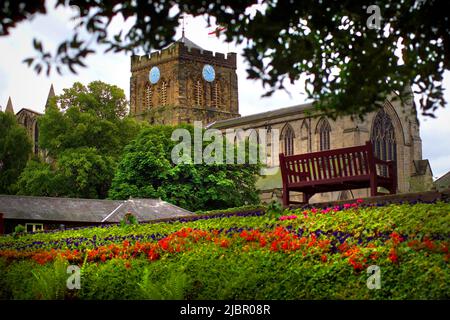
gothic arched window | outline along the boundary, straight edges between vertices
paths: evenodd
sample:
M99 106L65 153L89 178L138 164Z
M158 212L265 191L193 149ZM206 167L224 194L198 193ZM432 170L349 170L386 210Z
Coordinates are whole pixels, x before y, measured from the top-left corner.
M373 145L374 151L376 157L382 160L396 160L396 145L394 127L392 123L391 119L388 114L384 110L380 110L376 115L373 124L371 135L371 141ZM384 166L382 172L384 176L386 173L386 169Z
M152 97L153 95L152 88L149 83L148 85L147 83L145 90L145 103L146 109L150 109L152 106Z
M287 155L293 155L294 153L294 137L295 139L293 128L288 124L284 127L283 132L281 138L283 141L284 154Z
M318 134L319 141L318 146L320 151L327 150L331 149L330 148L330 137L331 127L327 119L323 118L321 118L317 126L316 130L316 134Z

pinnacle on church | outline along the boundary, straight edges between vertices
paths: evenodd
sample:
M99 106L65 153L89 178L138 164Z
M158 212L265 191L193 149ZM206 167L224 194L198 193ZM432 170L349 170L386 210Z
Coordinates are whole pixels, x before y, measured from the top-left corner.
M5 111L5 112L9 112L13 114L15 114L14 111L11 99L11 97L9 97Z
M45 108L46 110L49 104L50 100L50 99L56 96L55 93L54 88L52 83L48 94L48 95L45 106Z

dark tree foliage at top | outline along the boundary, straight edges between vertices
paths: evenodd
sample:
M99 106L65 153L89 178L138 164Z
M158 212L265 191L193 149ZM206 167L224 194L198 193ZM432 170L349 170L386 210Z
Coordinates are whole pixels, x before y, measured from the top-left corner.
M447 0L359 0L355 1L329 0L259 0L262 9L253 15L247 9L258 1L242 0L213 0L209 1L187 0L119 0L102 1L94 0L57 0L56 6L73 6L79 9L75 17L78 25L68 39L60 44L56 52L48 52L37 38L33 40L37 55L24 60L39 73L45 69L48 74L54 67L60 73L65 65L74 73L77 66L85 66L85 58L94 52L93 45L97 43L106 45L106 50L134 52L140 48L148 52L153 49L159 49L172 41L182 13L217 18L217 23L228 27L226 31L227 41L245 44L244 57L249 62L248 77L252 79L260 79L266 88L266 94L270 95L276 90L283 89L284 80L293 81L300 79L301 74L305 74L308 98L316 100L316 107L332 116L343 114L363 114L380 106L388 93L395 91L404 99L405 86L416 84L422 113L432 115L437 108L446 105L443 96L442 79L444 71L449 70L450 28ZM0 36L5 36L20 22L46 12L44 0L33 1L7 0L0 3ZM109 35L107 27L115 16L136 19L133 28ZM373 19L373 5L378 6L381 17L380 28L369 28L368 19ZM400 43L403 63L399 65L399 59L394 53ZM81 38L81 34L89 35L96 41ZM175 6L178 10L170 11Z

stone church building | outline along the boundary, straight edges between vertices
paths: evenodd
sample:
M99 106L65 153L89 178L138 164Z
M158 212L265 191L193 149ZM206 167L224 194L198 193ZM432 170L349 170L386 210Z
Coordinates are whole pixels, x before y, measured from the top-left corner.
M171 125L200 121L207 127L223 130L230 129L265 129L268 134L266 149L271 150L271 131L278 129L280 134L280 151L287 155L306 153L337 148L361 145L370 140L374 146L376 155L382 160L395 160L397 165L398 191L402 193L429 190L433 188L432 173L428 160L422 159L422 146L416 109L410 92L411 100L402 102L393 94L385 100L384 107L378 111L367 114L363 120L353 119L349 116L330 119L314 110L312 104L308 103L242 117L239 115L237 68L236 53L214 53L202 48L184 36L160 51L154 52L147 56L131 56L130 98L130 115L140 120ZM41 113L25 108L15 113L11 99L9 99L5 111L15 114L18 121L25 127L32 142L34 154L45 154L38 148L39 130L37 120ZM263 177L257 182L264 202L281 196L281 175L279 169L277 174ZM311 198L311 202L335 200L369 196L369 191L363 189L317 194ZM272 150L269 155L269 167L278 167L278 150ZM45 106L55 94L52 84Z
M45 154L44 150L40 150L39 145L39 132L38 119L42 114L42 113L26 108L22 108L16 113L15 113L11 97L9 97L5 110L5 111L15 115L17 120L26 130L32 144L32 150L34 155L40 155L45 158L46 154ZM54 89L52 84L49 90L48 96L45 104L45 108L46 108L51 98L55 97Z
M402 193L433 189L432 173L428 160L422 159L422 146L416 108L410 91L410 100L402 102L393 95L386 98L383 109L367 114L363 120L353 119L349 116L330 119L314 111L311 103L282 108L272 111L240 117L238 102L238 90L235 53L222 54L204 50L184 36L161 51L152 53L148 56L132 56L131 63L130 96L131 108L130 113L139 119L145 119L153 123L176 124L200 121L208 127L224 130L229 129L265 129L269 136L267 150L271 150L270 139L270 132L277 128L280 133L280 151L287 155L305 153L352 146L361 145L370 140L374 146L376 155L382 160L395 160L397 164L398 184L398 191ZM263 200L267 201L281 195L281 176L278 169L278 174L261 178L258 184ZM310 202L335 200L369 196L369 191L362 189L316 194ZM269 166L278 167L278 154L275 150L269 157Z

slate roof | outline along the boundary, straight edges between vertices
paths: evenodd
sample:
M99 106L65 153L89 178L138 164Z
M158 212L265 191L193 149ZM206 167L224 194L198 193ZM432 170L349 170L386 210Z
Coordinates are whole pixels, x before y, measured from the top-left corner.
M420 160L414 160L413 162L415 166L416 171L416 175L422 175L426 174L427 169L429 168L431 173L431 167L428 160L427 159L424 159Z
M438 190L450 189L450 171L449 171L434 182L434 183Z
M17 219L28 220L51 221L81 222L92 223L112 223L119 222L127 212L131 212L140 222L156 220L166 218L175 218L188 216L194 213L158 199L103 200L68 198L41 197L5 195L0 195L0 212L4 214L4 219Z
M306 104L297 105L274 110L255 114L226 120L222 120L218 121L210 126L218 129L231 127L248 123L260 120L267 120L284 116L293 115L300 113L306 110L312 109L312 103L304 103Z

